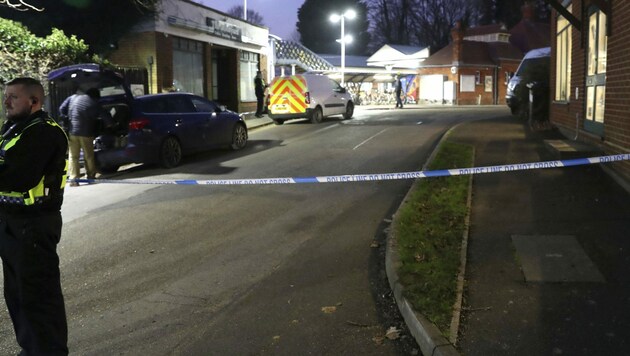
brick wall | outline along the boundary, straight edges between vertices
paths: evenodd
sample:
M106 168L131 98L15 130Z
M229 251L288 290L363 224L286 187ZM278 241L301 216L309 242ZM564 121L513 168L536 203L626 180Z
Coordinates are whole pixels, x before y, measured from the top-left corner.
M604 137L605 148L608 153L630 153L630 45L630 28L624 20L630 18L630 1L614 1L612 12L612 33L608 39L606 97ZM619 164L615 167L622 172L630 180L630 161L623 164Z
M418 70L418 76L437 74L447 76L447 80L457 82L458 91L459 89L460 75L470 75L475 76L478 71L480 74L480 84L475 84L475 92L457 92L457 105L477 105L481 95L481 105L491 105L495 104L495 96L494 91L496 88L496 105L506 105L505 97L507 89L505 74L507 72L515 72L520 62L516 61L507 61L502 63L497 69L489 67L480 68L474 67L467 67L463 66L458 68L458 73L454 74L451 73L450 67L422 68ZM484 81L486 76L491 76L493 79L493 92L486 92Z
M118 49L110 54L108 58L114 65L133 67L142 67L147 68L149 75L149 88L146 89L151 92L155 92L155 86L157 75L155 70L156 34L152 32L146 32L142 33L129 33L118 41ZM154 63L152 67L148 64L148 57L153 57Z
M630 39L630 28L622 21L630 16L630 2L615 1L612 7L612 32L608 39L607 58L606 100L603 136L595 135L584 130L586 57L587 45L581 43L583 34L574 27L572 31L572 63L570 100L566 102L554 102L555 92L555 84L551 89L550 119L553 124L572 136L576 134L576 129L580 140L594 145L601 148L607 154L630 153L630 92L630 48L627 43ZM551 83L555 83L556 77L555 68L556 40L555 42L556 25L555 21L551 21L551 32L552 36ZM630 161L612 164L612 167L628 181L630 181ZM580 0L573 2L573 13L578 19L582 18ZM585 12L588 7L590 1L584 0ZM579 90L578 98L574 97L576 86ZM554 10L552 18L557 16ZM585 32L587 23L583 23Z

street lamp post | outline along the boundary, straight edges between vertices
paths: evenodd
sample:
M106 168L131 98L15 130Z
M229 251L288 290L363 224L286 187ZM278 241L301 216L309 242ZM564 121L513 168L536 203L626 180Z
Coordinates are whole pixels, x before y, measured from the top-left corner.
M341 15L335 14L330 15L330 20L335 23L339 21L341 22L341 36L338 41L341 45L341 85L344 86L345 76L345 45L352 42L352 37L348 35L347 37L345 34L345 20L346 18L350 20L354 19L356 16L356 11L350 9Z

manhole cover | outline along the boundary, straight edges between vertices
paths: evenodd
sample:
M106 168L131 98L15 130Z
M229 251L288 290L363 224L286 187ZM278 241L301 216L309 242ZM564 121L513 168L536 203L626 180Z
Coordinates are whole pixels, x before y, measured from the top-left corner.
M586 254L574 236L562 235L512 235L512 239L518 258L521 263L526 280L532 282L605 282L604 278Z

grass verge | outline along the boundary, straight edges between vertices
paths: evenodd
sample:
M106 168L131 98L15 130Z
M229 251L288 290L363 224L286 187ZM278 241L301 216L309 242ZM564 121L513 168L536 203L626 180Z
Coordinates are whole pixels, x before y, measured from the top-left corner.
M394 228L398 240L399 256L401 264L398 270L400 281L404 287L404 295L414 308L430 320L446 335L449 330L456 295L457 277L460 265L460 252L467 211L467 201L470 175L420 179L410 194L406 202L400 210ZM471 146L444 141L427 169L433 170L471 167L473 163L473 150Z

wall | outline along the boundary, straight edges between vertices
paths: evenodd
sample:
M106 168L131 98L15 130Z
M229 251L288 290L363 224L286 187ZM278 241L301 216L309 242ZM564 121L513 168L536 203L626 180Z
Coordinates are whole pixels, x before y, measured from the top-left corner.
M606 151L612 153L630 153L630 48L628 44L630 40L630 29L624 21L630 17L630 1L613 1L612 34L609 38L608 45L607 80L604 135ZM622 172L630 182L630 162L626 161L625 164L617 164L616 168Z
M149 74L149 92L153 92L156 90L157 74L155 70L156 54L156 33L146 32L144 33L132 33L122 38L118 42L118 49L110 54L107 58L113 63L121 66L138 67L142 67L146 68ZM154 64L149 67L148 60L149 57L153 57Z
M630 48L627 44L630 40L630 28L622 21L630 16L630 2L614 1L612 9L612 32L608 39L606 97L606 102L604 124L604 133L602 137L595 135L584 130L585 90L586 55L587 45L581 45L583 33L574 27L572 33L572 49L571 96L568 102L552 102L550 109L551 122L571 138L578 136L580 140L599 147L607 154L630 153L630 95ZM551 21L552 45L551 82L556 83L555 64L556 45L555 41L556 23ZM626 161L610 165L628 181L630 181L630 162ZM581 9L581 0L573 1L573 13L578 19L582 18ZM555 86L551 86L551 99L555 98ZM590 2L584 1L585 12ZM578 98L575 97L575 88L579 89ZM554 10L552 19L557 18Z

